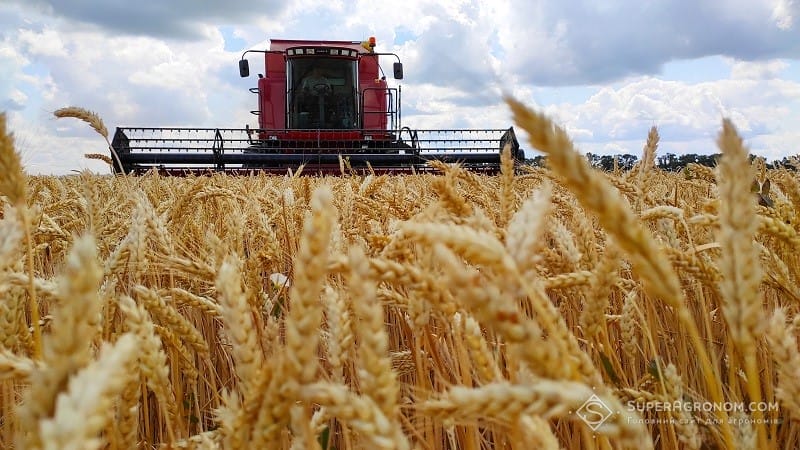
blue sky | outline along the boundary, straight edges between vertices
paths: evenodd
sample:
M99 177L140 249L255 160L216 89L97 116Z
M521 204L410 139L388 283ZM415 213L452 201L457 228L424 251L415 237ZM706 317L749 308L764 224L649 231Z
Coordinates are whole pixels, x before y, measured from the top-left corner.
M660 153L713 153L722 117L731 117L752 152L772 160L800 153L800 6L797 0L572 0L509 0L371 1L177 0L171 1L3 0L0 4L0 109L7 112L28 172L62 174L84 169L107 172L105 164L83 158L84 153L106 153L105 143L84 124L70 119L54 119L51 112L63 106L77 105L98 112L110 130L117 126L241 127L254 122L255 96L247 91L256 81L238 77L237 62L243 50L267 47L268 38L361 40L376 35L379 51L396 52L404 62L403 124L415 128L503 128L514 124L501 97L505 92L550 115L568 130L581 151L602 154L625 153L640 154L650 126L657 125L661 136ZM258 73L258 60L253 58L253 73Z

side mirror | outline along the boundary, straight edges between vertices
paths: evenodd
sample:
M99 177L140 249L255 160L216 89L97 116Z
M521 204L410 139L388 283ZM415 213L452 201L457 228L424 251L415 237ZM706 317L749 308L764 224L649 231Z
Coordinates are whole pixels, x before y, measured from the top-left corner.
M403 77L403 68L402 63L396 61L393 65L393 72L394 78L399 80L404 78Z
M248 77L250 73L249 70L249 64L248 60L242 58L239 62L239 69L240 77Z

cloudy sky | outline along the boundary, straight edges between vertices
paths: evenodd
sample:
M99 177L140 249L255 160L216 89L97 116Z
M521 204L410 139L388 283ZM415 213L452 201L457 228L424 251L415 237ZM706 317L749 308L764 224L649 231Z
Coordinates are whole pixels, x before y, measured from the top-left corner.
M52 111L71 104L98 112L112 133L115 126L167 126L232 127L255 126L255 96L246 89L255 85L255 78L240 79L236 62L246 48L266 49L269 38L360 40L376 35L379 51L398 53L404 63L403 98L403 125L419 128L503 128L513 125L501 95L505 92L550 115L566 128L582 151L603 154L628 153L639 155L649 128L656 124L662 137L659 153L713 153L722 117L732 118L752 152L772 160L800 153L800 0L411 0L397 1L294 0L134 0L0 0L0 111L6 111L27 171L33 174L62 174L84 169L108 172L105 164L83 158L84 153L107 153L103 139L75 119L53 119ZM259 72L256 56L251 71Z

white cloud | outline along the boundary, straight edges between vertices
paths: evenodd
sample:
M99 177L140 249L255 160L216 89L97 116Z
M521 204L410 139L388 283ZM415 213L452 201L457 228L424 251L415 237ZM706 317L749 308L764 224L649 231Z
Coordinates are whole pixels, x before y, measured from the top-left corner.
M18 68L23 66L29 63L29 59L24 56L22 52L14 47L9 37L5 36L3 40L0 43L0 61L4 61L4 67L8 68L11 66Z
M784 70L788 67L788 63L783 60L774 60L753 62L751 61L740 61L728 59L728 61L731 66L731 77L735 79L751 79L755 80L774 79L779 77Z
M657 73L663 64L675 59L690 59L713 55L724 55L745 60L761 59L766 55L783 54L797 56L800 37L796 29L781 30L774 26L771 7L765 3L742 0L719 2L714 0L618 1L600 8L588 1L570 2L546 1L531 2L512 1L506 9L498 10L494 19L498 26L499 42L507 54L516 55L509 62L514 70L524 74L524 81L538 84L563 85L610 82L632 75Z
M793 25L794 15L796 8L794 0L775 0L772 12L772 19L774 20L777 27L782 30L787 30L791 29Z
M39 32L28 29L21 29L18 34L19 44L23 46L30 55L37 56L65 57L67 53L60 36L57 31L46 28Z
M203 37L203 25L220 25L228 23L245 21L256 12L263 15L279 15L286 7L287 2L278 2L271 0L228 0L224 2L213 0L137 0L134 4L126 0L105 0L101 2L80 0L5 0L9 6L17 5L31 13L36 13L49 19L56 18L60 20L72 22L81 28L101 30L107 33L157 36L161 38L173 38L191 40Z
M797 118L800 111L800 83L774 80L739 80L733 79L691 84L648 77L628 80L619 87L602 87L584 103L555 105L545 108L546 112L559 119L567 130L578 130L572 136L585 150L602 153L643 143L651 126L658 126L664 147L671 148L670 152L687 151L698 153L714 153L714 140L724 116L730 118L741 132L753 140L752 150L756 153L771 157L796 153L798 148L797 133L791 125L791 117ZM768 99L754 104L754 98Z
M25 106L24 92L21 91L18 85L22 68L28 64L29 60L18 50L12 45L9 37L0 34L0 109L19 109Z
M23 107L28 99L27 95L21 91L17 89L13 89L9 95L8 103L10 109L19 109Z

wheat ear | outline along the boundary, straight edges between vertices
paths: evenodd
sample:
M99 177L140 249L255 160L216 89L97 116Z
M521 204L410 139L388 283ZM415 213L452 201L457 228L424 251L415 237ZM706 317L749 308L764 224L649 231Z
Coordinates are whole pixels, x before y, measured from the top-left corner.
M800 352L798 351L797 340L795 336L796 328L787 324L786 313L784 309L777 309L770 319L766 334L772 350L773 357L777 363L778 381L776 396L782 403L783 407L796 419L800 418Z
M336 417L352 426L353 430L357 432L371 444L368 448L372 448L384 450L409 450L410 447L402 432L395 423L384 416L380 409L370 397L358 395L350 390L345 386L328 383L313 383L306 386L300 393L300 398L305 401L315 403L324 407L329 415Z
M658 143L660 138L656 127L652 126L648 133L648 137L642 153L642 158L638 173L637 174L637 186L640 191L644 192L646 188L645 184L655 167L655 160ZM637 197L637 201L641 203L643 196Z
M5 216L0 221L0 271L14 266L19 260L21 256L21 243L23 242L24 232L23 227L19 219L20 217L14 206L9 206L5 211Z
M27 328L25 297L25 289L18 286L13 286L4 282L0 282L0 306L0 347L10 350L20 350L25 349L26 343L30 338ZM5 209L6 216L0 220L0 274L18 264L21 257L24 231L15 207L10 206Z
M541 188L528 198L511 218L507 227L505 245L509 253L516 263L519 269L524 275L529 276L535 272L535 265L540 262L541 258L539 251L544 244L543 234L546 227L546 220L552 210L552 186L546 182Z
M504 295L497 286L491 283L486 283L475 269L465 266L454 253L442 245L438 244L434 246L434 255L445 270L445 282L453 293L475 316L479 320L492 329L509 343L518 344L515 349L519 358L543 377L554 378L572 378L574 368L571 357L563 361L567 364L557 364L559 355L567 353L564 343L553 337L548 337L548 341L544 341L542 330L537 322L522 313L515 299L509 295Z
M174 441L174 435L172 423L177 410L174 393L169 375L169 366L162 342L156 334L154 325L148 313L143 306L137 304L129 296L122 296L119 300L119 308L125 315L125 322L131 332L139 338L139 371L144 376L146 384L155 395L164 417L170 441Z
M27 178L22 166L20 155L15 149L13 134L7 129L7 118L5 113L0 113L0 196L6 196L11 204L16 207L24 231L27 250L26 264L29 278L28 289L33 339L34 355L37 359L41 358L42 352L39 305L34 282L34 260L32 234L27 205L28 197Z
M352 354L354 337L348 298L327 285L323 297L328 332L327 347L327 354L331 372L332 381L342 384L344 383L344 364Z
M23 356L19 356L4 348L0 348L0 382L8 380L18 380L27 381L31 374L37 370L41 370L41 364L34 360Z
M515 424L524 415L535 415L544 419L567 418L571 416L590 398L596 395L605 407L614 412L606 420L593 431L612 438L618 438L626 448L653 448L649 433L642 420L624 409L620 401L611 395L597 394L586 384L569 381L558 381L542 379L527 385L517 385L504 382L492 383L474 389L456 385L437 398L426 401L419 405L420 411L431 416L451 420L477 420L487 418L509 424Z
M700 448L702 444L702 440L695 420L690 411L681 410L671 412L676 420L675 427L677 431L680 443L684 445L687 450L696 450ZM676 367L672 364L668 364L663 370L664 378L664 385L669 401L676 402L680 402L684 401L684 392L682 378L678 375Z
M590 287L590 293L586 297L586 302L579 318L584 334L587 339L594 339L601 330L605 332L605 313L609 304L609 299L612 294L614 285L616 284L619 261L614 243L609 243L593 278Z
M323 287L329 251L331 235L337 215L336 210L332 203L332 193L329 187L322 187L314 192L311 203L311 212L304 225L299 251L295 261L293 283L290 293L290 310L287 318L286 339L286 352L289 374L295 375L291 379L301 384L308 383L314 380L318 368L317 349L319 328L322 321L323 311L320 297Z
M91 359L91 344L99 330L101 302L98 294L102 273L97 260L94 237L85 236L76 240L68 256L66 266L59 283L59 296L61 300L58 310L55 314L58 319L52 325L52 333L48 335L43 348L43 361L45 365L42 369L33 373L31 377L32 384L25 396L25 401L19 412L22 423L27 426L34 426L42 420L52 417L57 397L66 384L69 377L86 365ZM36 446L38 436L32 432L30 445Z
M116 151L111 144L108 131L102 119L97 113L80 107L71 106L58 109L53 113L56 118L76 118L88 124L99 134L104 138L111 153L119 168L123 167L120 159ZM129 182L129 188L131 187Z
M107 156L107 155L95 153L87 153L89 154L84 154L85 159L100 160L104 162L110 166L113 166L113 159Z
M55 117L60 118L70 117L79 119L87 123L99 134L106 139L108 139L108 130L100 117L97 113L78 107L72 106L58 109L53 113Z
M42 421L39 426L43 449L80 450L91 450L101 448L102 441L99 437L100 432L106 427L111 416L107 412L113 408L115 400L119 397L133 375L126 370L137 355L137 340L133 335L127 334L120 337L114 345L103 347L97 360L71 378L67 389L58 399L55 405L53 417Z
M220 268L216 283L217 290L220 294L220 301L222 308L222 318L225 325L225 331L232 343L232 352L243 398L248 399L256 395L255 391L258 378L258 372L264 367L264 357L258 341L251 310L241 286L240 271L237 259L233 257L228 257Z
M262 405L253 429L250 445L259 448L274 440L279 432L287 423L290 406L305 388L303 386L316 378L319 367L318 353L319 331L323 315L323 307L320 297L324 287L332 231L338 215L333 200L331 189L326 185L314 191L311 200L311 210L305 219L299 248L294 260L294 274L289 297L289 312L286 321L286 344L282 352L276 355L273 367L279 368L270 381L262 400Z
M179 336L197 352L200 357L207 358L211 355L208 343L206 342L203 334L183 315L172 305L167 303L165 299L152 289L149 289L141 285L136 285L131 289L136 295L137 300L141 303L154 318Z
M514 158L511 153L511 144L506 144L502 150L501 155L501 167L500 212L500 219L498 225L501 228L506 226L510 218L515 205L514 182L515 177L514 168Z
M14 144L14 137L7 127L7 118L5 113L0 113L0 175L0 195L6 196L11 204L17 206L24 205L27 201L27 183L20 156L16 150Z
M557 450L561 449L558 439L554 434L548 422L539 416L526 415L522 415L518 421L517 426L521 429L527 445L531 448L535 448L543 450Z
M762 270L757 249L753 243L758 224L756 216L756 201L750 191L751 181L755 176L749 161L748 152L731 121L725 118L718 140L718 145L723 154L718 167L718 182L720 197L719 215L720 225L718 236L722 251L718 266L723 276L719 284L724 313L733 342L741 354L747 379L747 391L751 401L759 403L762 399L756 344L762 337L766 316L759 291ZM763 424L763 413L756 408L753 412L760 447L767 448L767 431Z
M353 309L359 322L358 327L359 332L358 337L360 344L358 351L360 356L359 361L360 384L363 394L372 397L385 416L392 421L398 413L399 386L392 370L392 363L389 354L389 338L384 326L384 312L381 303L375 301L376 295L376 287L370 276L370 267L365 255L359 247L351 250L349 257L351 267L350 282Z

